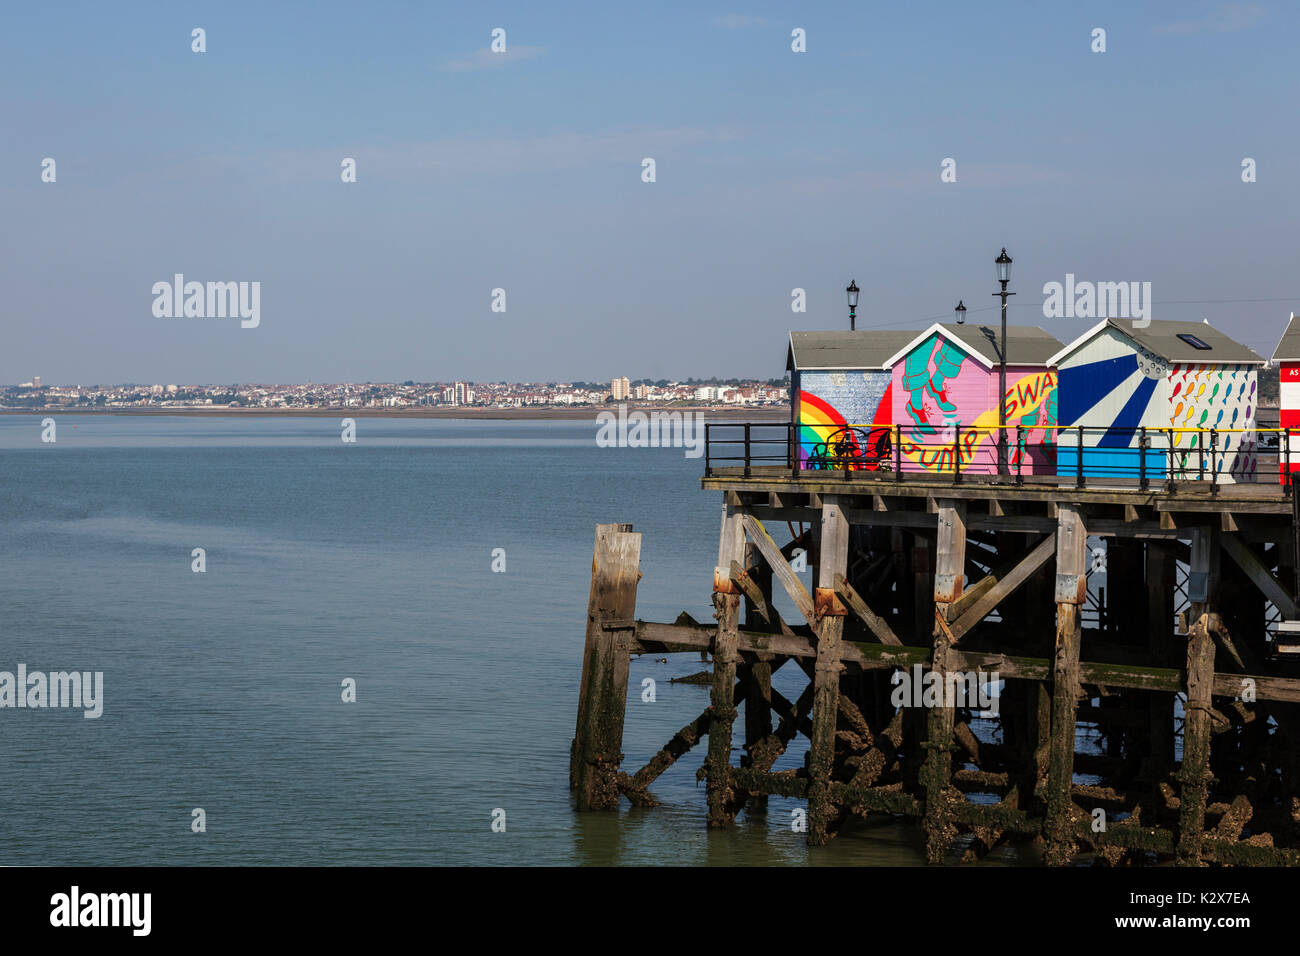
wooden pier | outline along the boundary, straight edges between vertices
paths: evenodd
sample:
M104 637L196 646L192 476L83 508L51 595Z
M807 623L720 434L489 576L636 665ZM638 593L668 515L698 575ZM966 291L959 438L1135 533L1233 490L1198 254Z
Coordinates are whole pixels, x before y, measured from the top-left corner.
M849 815L892 814L918 821L930 862L977 857L1012 839L1058 866L1083 857L1112 864L1169 861L1185 864L1300 864L1300 656L1272 627L1297 618L1295 525L1291 487L1274 480L1222 485L1180 480L1081 482L1053 476L932 476L869 471L807 471L749 461L742 465L709 469L701 485L722 497L718 558L712 584L715 623L639 621L634 613L641 537L627 525L598 526L571 777L579 810L615 810L621 798L651 806L654 779L706 737L707 826L726 827L749 804L775 794L807 801L808 842L828 842ZM631 654L711 653L714 671L709 708L685 723L646 766L629 773L621 767L621 740ZM1004 681L993 717L966 698L926 706L893 706L894 678L919 666L942 688L976 675ZM772 687L772 674L784 666L804 671L807 687L792 701ZM805 767L773 769L798 734L810 741ZM789 563L796 548L805 550L814 585L811 594ZM777 589L788 597L799 619L785 621L772 600ZM733 731L743 709L743 750L732 754ZM1105 592L1089 587L1089 574L1106 569Z

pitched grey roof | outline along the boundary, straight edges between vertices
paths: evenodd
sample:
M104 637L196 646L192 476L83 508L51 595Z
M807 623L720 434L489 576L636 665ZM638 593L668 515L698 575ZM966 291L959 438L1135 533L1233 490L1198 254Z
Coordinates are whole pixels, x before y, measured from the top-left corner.
M1264 359L1252 350L1205 322L1161 320L1151 320L1148 327L1134 329L1131 322L1111 320L1113 324L1150 351L1175 362L1220 363L1264 363ZM1212 347L1208 350L1199 349L1179 338L1179 334L1190 334Z
M1287 327L1272 356L1272 361L1300 362L1300 317L1293 313Z
M1149 326L1135 329L1129 320L1106 319L1074 340L1052 358L1057 361L1062 359L1106 328L1114 328L1144 348L1170 362L1263 364L1265 360L1250 348L1232 339L1222 332L1205 322L1162 320L1150 320ZM1183 334L1191 335L1208 345L1209 349L1199 349L1177 336Z
M1043 365L1065 344L1039 326L1017 326L1007 325L1007 363L1014 365ZM990 364L1000 364L1001 326L946 323L939 323L947 337L963 343L987 359Z
M787 369L884 369L886 360L918 335L915 330L873 330L850 331L792 331L789 336L790 342L787 358Z

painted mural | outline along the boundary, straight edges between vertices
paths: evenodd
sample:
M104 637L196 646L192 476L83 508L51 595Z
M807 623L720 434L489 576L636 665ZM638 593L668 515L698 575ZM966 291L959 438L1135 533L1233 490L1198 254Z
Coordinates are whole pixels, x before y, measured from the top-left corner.
M1239 364L1187 364L1173 364L1168 379L1169 429L1217 429L1214 449L1208 449L1202 444L1210 440L1203 432L1173 431L1173 465L1176 477L1187 479L1209 478L1211 471L1217 472L1219 481L1245 482L1255 480L1257 471L1256 435L1253 429L1258 374L1253 367Z
M881 370L860 371L805 371L800 373L799 410L800 435L799 439L801 468L848 466L858 470L871 470L881 467L881 451L888 458L888 449L879 447L879 440L888 433L876 429L888 429L891 424L891 378L889 372Z
M1079 437L1067 429L1083 425L1082 470L1085 476L1138 477L1144 472L1150 478L1165 476L1171 465L1178 479L1209 479L1215 472L1220 482L1254 481L1257 468L1254 417L1258 374L1254 367L1240 364L1171 363L1109 328L1066 358L1059 368L1060 424L1065 431L1058 457L1058 473L1071 476L1080 470ZM1220 429L1213 450L1203 444L1207 439L1194 429ZM1143 469L1140 446L1143 427L1147 430L1148 445Z
M965 472L992 474L997 471L998 368L987 368L937 331L909 352L893 369L893 418L901 427L901 456L904 471L952 472L956 466ZM1011 466L1025 475L1055 471L1056 402L1056 372L1044 367L1011 366L1007 371L1006 414ZM1025 429L1017 442L1017 426ZM963 429L958 442L957 427Z
M1164 413L1168 392L1166 380L1172 372L1168 362L1111 329L1106 330L1066 358L1058 370L1060 394L1060 424L1063 429L1083 426L1082 437L1076 432L1063 435L1058 460L1060 475L1076 475L1081 467L1085 476L1138 477L1144 472L1140 448L1141 428L1169 428ZM1167 455L1161 440L1151 437L1146 453L1145 472L1153 477L1163 473ZM1083 448L1080 462L1080 440Z

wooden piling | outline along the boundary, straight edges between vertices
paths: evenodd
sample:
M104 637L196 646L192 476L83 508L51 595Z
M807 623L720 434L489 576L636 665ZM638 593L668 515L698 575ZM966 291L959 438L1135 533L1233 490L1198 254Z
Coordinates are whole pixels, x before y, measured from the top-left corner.
M1146 548L1147 629L1148 648L1153 661L1163 665L1169 663L1173 641L1173 623L1176 563L1168 547L1156 541L1147 541ZM1175 764L1175 695L1171 693L1151 692L1148 697L1149 723L1148 776L1151 787L1157 787Z
M618 808L618 781L630 659L630 646L634 629L641 535L633 532L631 524L603 524L596 529L586 635L575 735L571 748L570 783L576 792L578 810L605 810Z
M1049 683L1037 681L1030 685L1026 707L1030 738L1022 755L1028 779L1024 789L1024 805L1038 807L1045 799L1049 765L1051 733L1051 696ZM1054 598L1055 584L1054 566L1050 563L1037 570L1026 584L1027 599L1031 602L1028 634L1024 635L1023 645L1030 654L1050 659L1054 656L1056 618Z
M814 606L816 611L817 653L814 674L814 701L812 734L810 743L808 805L808 842L812 845L824 844L829 839L834 816L830 788L834 756L835 734L839 708L838 693L840 675L843 668L840 658L840 642L847 610L836 594L836 577L844 575L847 570L850 525L836 495L825 495L823 501L820 529L820 550Z
M707 825L714 828L725 826L734 820L734 796L731 785L730 749L737 710L735 704L735 687L739 655L738 651L740 592L731 579L731 563L744 561L746 548L742 509L727 501L723 506L717 564L715 568L713 601L717 626L714 644L708 753L705 766L708 809Z
M1087 534L1078 506L1061 502L1058 509L1055 600L1058 609L1052 676L1051 724L1045 823L1046 861L1049 865L1064 865L1074 854L1072 788L1081 634L1080 610L1086 598Z
M1180 865L1198 865L1202 863L1206 802L1211 775L1209 766L1212 725L1211 713L1215 650L1211 616L1218 587L1220 560L1217 527L1206 526L1193 530L1189 568L1189 597L1191 605L1186 664L1186 695L1182 767L1179 772L1180 798L1176 859Z
M960 500L940 499L938 507L936 554L933 593L932 671L936 674L943 697L939 705L930 708L927 715L926 753L921 770L921 782L925 796L924 832L927 862L940 863L957 832L952 820L951 801L961 795L950 793L954 710L953 701L947 699L950 686L947 681L949 651L952 643L947 617L949 605L960 599L964 585L966 546L966 503Z
M932 645L934 628L934 574L931 545L925 534L911 533L911 546L906 553L908 573L902 578L906 586L899 603L906 602L903 609L910 619L912 638L909 642L918 646ZM928 736L927 715L922 707L903 708L903 736L910 744L903 766L905 787L914 792L923 789L921 777L926 752L923 745Z
M746 665L745 696L745 751L739 763L743 769L754 765L752 750L772 735L772 698L771 679L773 654L760 652L752 663ZM772 570L763 563L760 550L756 544L750 542L746 547L746 567L752 569L750 574L766 606L772 607ZM779 633L779 624L759 616L757 603L747 596L744 603L746 627L751 630ZM750 798L760 805L766 805L767 796L760 794Z

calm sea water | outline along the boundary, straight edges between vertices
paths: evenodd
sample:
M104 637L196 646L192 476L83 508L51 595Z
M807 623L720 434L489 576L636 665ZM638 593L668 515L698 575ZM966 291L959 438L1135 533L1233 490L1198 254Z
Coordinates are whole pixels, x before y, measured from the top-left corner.
M41 444L39 417L0 415L0 669L104 671L104 715L89 721L77 710L0 709L0 864L919 864L917 831L890 821L858 825L825 848L810 850L789 825L794 802L777 798L724 833L706 831L704 786L695 781L704 745L680 760L653 788L663 807L576 815L567 784L595 523L621 521L644 533L638 616L670 622L684 609L707 622L720 501L698 487L703 463L672 449L596 448L594 422L357 421L357 444L343 445L337 419L144 418L59 415L57 443ZM708 704L708 687L668 683L705 666L687 655L633 660L624 746L626 770L635 770ZM805 680L792 666L776 684L792 700ZM646 675L657 680L657 702L642 704L638 690ZM207 833L191 833L191 810L206 810ZM191 572L191 550L206 549L207 572ZM506 549L507 572L491 572L494 548ZM341 681L357 682L357 702L341 702ZM506 811L506 833L490 829L495 809ZM777 769L803 764L800 750L785 754Z

